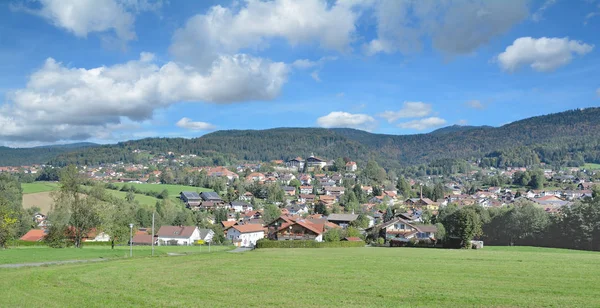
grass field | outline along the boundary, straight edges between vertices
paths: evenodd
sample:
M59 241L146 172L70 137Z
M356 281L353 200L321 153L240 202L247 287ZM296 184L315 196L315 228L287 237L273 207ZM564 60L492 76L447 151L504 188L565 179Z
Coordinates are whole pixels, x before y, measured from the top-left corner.
M584 166L585 169L592 170L600 170L600 164L586 163Z
M154 208L156 203L159 199L149 196L141 194L135 194L135 200L140 203L139 204L148 206L149 207ZM107 189L106 192L120 199L125 199L125 198L127 194L126 192L118 191Z
M51 307L114 306L184 307L189 306L219 307L244 306L311 307L393 307L408 306L479 307L483 306L506 307L600 307L600 253L538 248L487 247L482 250L447 250L404 248L276 249L257 250L240 254L228 253L201 254L172 258L138 258L96 263L66 265L38 268L0 269L1 306L33 307L42 305Z
M22 183L21 186L23 190L23 194L27 194L43 192L48 192L53 191L58 189L58 183L56 182L35 182L31 183Z
M106 258L110 259L128 257L129 255L129 246L116 246L114 250L107 246L84 246L83 249L72 248L56 249L45 247L21 247L4 250L0 250L0 264L34 263L52 261L79 260L83 260L101 258ZM169 253L208 253L208 247L194 246L155 246L155 255L160 256ZM144 257L151 256L151 247L147 246L133 246L133 253L134 257ZM211 246L211 252L215 252L232 249L232 247L222 246Z
M165 189L169 192L169 197L179 197L180 192L185 191L201 192L206 191L213 191L209 189L191 186L179 185L162 184L132 183L116 183L114 184L120 187L124 185L133 186L137 189L144 192L150 191L161 192Z

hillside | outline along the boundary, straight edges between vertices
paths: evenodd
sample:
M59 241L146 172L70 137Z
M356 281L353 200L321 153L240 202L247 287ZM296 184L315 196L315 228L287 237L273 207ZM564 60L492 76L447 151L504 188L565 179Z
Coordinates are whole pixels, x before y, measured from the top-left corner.
M349 157L360 162L374 159L387 168L395 168L447 159L476 159L485 158L493 165L508 164L525 156L536 156L542 161L551 164L578 164L600 162L600 138L596 132L600 130L600 108L587 108L530 118L498 127L450 127L427 134L407 135L396 135L374 134L354 129L282 128L263 130L230 130L218 131L195 139L171 138L151 138L108 145L59 153L56 157L47 161L55 165L64 165L68 163L93 164L116 162L141 162L145 157L131 153L136 149L160 153L175 151L184 154L198 154L200 165L229 164L244 161L268 161L276 159L287 159L299 156L305 157L312 154L330 159Z
M83 143L78 143L59 145L42 146L30 148L18 148L0 147L0 166L20 166L45 163L52 159L58 155L64 153L97 146L97 144L85 142Z

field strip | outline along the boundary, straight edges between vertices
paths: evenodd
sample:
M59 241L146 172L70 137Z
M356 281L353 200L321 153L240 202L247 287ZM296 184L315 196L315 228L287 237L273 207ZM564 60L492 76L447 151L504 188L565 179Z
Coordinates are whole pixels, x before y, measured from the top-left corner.
M51 265L59 265L66 264L79 263L96 262L107 261L111 259L105 258L95 258L97 259L77 260L55 261L42 262L34 263L9 264L6 264L0 265L0 268L14 268L31 267L35 267Z

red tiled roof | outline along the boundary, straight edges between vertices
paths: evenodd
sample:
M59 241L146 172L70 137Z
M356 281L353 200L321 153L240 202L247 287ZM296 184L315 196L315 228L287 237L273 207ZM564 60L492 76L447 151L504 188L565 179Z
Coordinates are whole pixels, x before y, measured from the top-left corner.
M241 233L246 233L259 232L264 231L264 227L260 224L247 224L243 225L235 225L231 227L237 230Z
M347 237L345 238L344 239L344 240L349 241L358 241L356 242L362 241L362 239L358 237Z
M44 230L33 229L29 231L24 235L20 238L20 240L34 242L41 241L44 237L45 235Z

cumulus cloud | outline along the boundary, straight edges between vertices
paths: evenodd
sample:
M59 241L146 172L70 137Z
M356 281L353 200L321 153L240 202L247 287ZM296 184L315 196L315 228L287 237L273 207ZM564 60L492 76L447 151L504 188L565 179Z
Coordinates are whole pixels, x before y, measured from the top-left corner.
M212 130L216 128L215 126L209 123L205 122L199 122L193 121L189 118L185 117L181 118L176 124L176 126L190 130L195 131L199 131Z
M432 113L432 108L431 104L427 104L422 102L404 102L402 109L398 111L385 111L377 116L384 118L390 123L394 122L399 119L404 118L412 118L423 117L427 116Z
M508 46L505 51L501 53L497 56L497 60L501 68L509 72L513 72L526 65L539 72L549 72L554 70L571 62L575 55L583 56L593 50L594 45L587 44L579 41L571 40L567 37L563 38L551 38L543 37L538 39L530 37L522 37L515 40L512 45Z
M206 14L199 14L192 17L187 21L184 27L175 32L169 51L179 59L200 67L208 66L221 53L235 53L243 49L249 49L260 50L268 47L269 39L276 38L283 38L293 46L305 43L317 43L323 48L342 52L349 51L355 31L355 23L360 13L354 11L352 3L343 0L330 5L325 0L306 0L302 1L282 0L272 1L243 1L239 9L228 8L217 5L210 8Z
M401 128L405 129L424 130L441 126L446 124L448 122L447 121L441 118L437 117L430 117L428 118L420 119L402 123L399 123L397 126Z
M360 129L370 131L376 126L376 122L374 118L368 115L364 114L352 114L347 112L335 111L337 112L332 112L325 116L321 117L317 119L317 125L321 127L328 128L339 127Z
M468 101L464 104L468 107L474 109L482 110L485 109L486 106L480 101L478 100L470 100L472 101Z
M116 65L91 68L71 68L51 58L47 59L42 68L32 74L25 88L14 91L8 95L8 102L0 107L0 124L3 128L0 132L0 139L19 141L37 140L41 141L74 140L83 140L97 135L100 130L110 130L112 125L118 125L124 117L136 121L143 121L151 118L155 109L162 108L181 101L195 102L230 103L251 100L269 100L276 97L287 78L288 68L284 63L270 61L245 55L221 56L213 64L208 73L202 73L191 67L172 62L161 65L155 64L153 54L143 53L138 60Z
M55 26L66 30L79 37L85 37L94 32L99 33L112 32L120 40L125 42L135 39L136 35L134 29L135 13L143 11L159 9L163 1L134 0L106 0L102 1L92 0L37 0L41 7L35 10L25 6L14 6L14 8L42 17Z
M435 48L449 54L463 54L472 52L481 46L487 43L494 37L507 32L512 26L525 19L528 15L527 0L484 1L476 0L417 1L380 0L375 3L375 13L377 29L377 37L363 46L364 52L370 55L382 52L387 53L401 52L406 53L418 51L423 47L423 38L430 37Z

